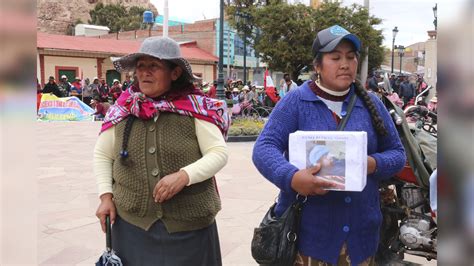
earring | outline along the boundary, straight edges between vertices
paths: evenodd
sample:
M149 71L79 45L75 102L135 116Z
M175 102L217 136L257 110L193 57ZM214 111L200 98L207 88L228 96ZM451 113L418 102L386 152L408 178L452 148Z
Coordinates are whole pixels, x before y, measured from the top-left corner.
M319 85L320 83L320 74L318 71L317 75L317 79L316 81Z

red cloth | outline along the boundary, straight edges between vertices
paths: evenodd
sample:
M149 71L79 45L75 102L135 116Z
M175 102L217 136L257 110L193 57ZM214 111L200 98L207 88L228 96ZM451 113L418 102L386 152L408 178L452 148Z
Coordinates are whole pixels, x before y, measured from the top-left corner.
M267 87L265 90L265 91L268 96L272 101L273 103L277 103L280 99L280 98L277 94L277 92L275 88L273 87Z
M216 100L217 96L217 90L216 86L212 85L207 94L207 96L211 98L215 98Z

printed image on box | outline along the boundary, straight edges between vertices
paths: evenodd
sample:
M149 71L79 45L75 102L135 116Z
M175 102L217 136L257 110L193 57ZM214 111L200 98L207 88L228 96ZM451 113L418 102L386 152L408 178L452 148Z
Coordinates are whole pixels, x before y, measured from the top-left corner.
M366 185L367 177L367 136L366 132L337 131L297 131L289 135L289 162L299 169L307 169L318 163L321 163L321 169L314 175L326 179L337 186L333 188L327 188L327 190L346 191L362 191Z
M307 168L311 167L319 163L321 164L321 168L317 175L322 178L332 182L336 185L335 189L345 190L345 174L346 170L345 155L345 141L325 141L317 140L315 141L306 141L306 164Z

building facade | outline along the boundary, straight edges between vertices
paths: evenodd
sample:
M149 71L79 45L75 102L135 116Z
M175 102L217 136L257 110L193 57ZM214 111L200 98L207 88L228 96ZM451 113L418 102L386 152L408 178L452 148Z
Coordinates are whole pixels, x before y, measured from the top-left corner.
M44 33L37 33L37 77L42 86L47 82L49 76L53 76L58 80L62 75L66 75L71 82L76 77L83 79L88 78L92 81L95 76L100 79L104 79L110 84L114 79L125 80L125 74L117 72L114 67L112 61L115 58L138 51L141 44L140 40L127 40L105 39L86 37L56 35ZM206 80L212 80L217 77L216 66L218 58L198 47L196 42L186 42L180 44L182 56L190 62L194 74Z

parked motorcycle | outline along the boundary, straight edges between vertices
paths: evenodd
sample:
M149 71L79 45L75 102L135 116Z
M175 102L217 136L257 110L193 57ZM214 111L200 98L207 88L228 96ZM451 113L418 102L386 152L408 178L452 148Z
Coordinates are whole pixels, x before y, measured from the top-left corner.
M432 86L428 86L426 89L416 96L414 102L416 104L406 106L404 110L404 114L409 122L415 122L417 128L422 128L426 131L432 134L437 134L437 113L432 109L430 107L431 102L428 103L426 100L426 96L432 88Z
M405 253L423 257L428 260L437 259L437 237L438 231L435 216L430 207L430 176L437 167L436 153L437 139L436 130L437 114L429 112L425 106L417 105L408 108L404 111L393 103L387 97L381 96L395 123L407 155L407 164L402 171L390 179L381 183L379 187L383 220L379 248L376 255L376 265L388 265L394 262L403 260ZM416 118L415 123L407 123L407 117Z

